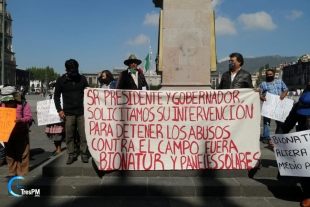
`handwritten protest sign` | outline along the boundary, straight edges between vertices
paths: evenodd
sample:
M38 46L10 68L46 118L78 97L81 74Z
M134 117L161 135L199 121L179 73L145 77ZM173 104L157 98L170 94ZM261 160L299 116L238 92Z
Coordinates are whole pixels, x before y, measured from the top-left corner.
M12 131L15 126L16 114L16 108L10 108L0 107L0 141L7 142Z
M275 95L267 92L266 97L266 101L263 103L261 115L278 121L284 122L289 113L293 106L294 102L295 101L290 99L284 98L282 101L278 95Z
M259 137L260 129L260 111L258 95L250 89L211 91L138 91L91 89L86 89L84 95L85 130L89 149L100 170L173 170L196 169L249 169L254 167L260 157Z
M51 101L49 110L49 114L53 114L58 116L58 114L55 104L53 95L51 100L50 98ZM60 101L61 106L63 109L63 105L62 96L61 94Z
M304 131L287 134L279 134L271 135L271 138L275 145L274 150L279 170L281 175L286 176L293 176L310 177L310 130L306 130L308 131Z
M38 126L50 124L57 123L59 123L63 121L64 120L60 118L57 112L58 111L51 113L53 114L49 114L50 108L51 100L46 100L42 101L38 101L37 104L37 118Z

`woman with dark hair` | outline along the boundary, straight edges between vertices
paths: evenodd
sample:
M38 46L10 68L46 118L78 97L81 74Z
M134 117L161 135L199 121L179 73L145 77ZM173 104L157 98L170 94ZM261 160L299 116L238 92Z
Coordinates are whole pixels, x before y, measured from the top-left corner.
M116 88L116 84L117 82L114 78L112 74L109 70L104 70L103 72L102 70L101 76L98 77L98 81L100 82L100 88L114 89Z

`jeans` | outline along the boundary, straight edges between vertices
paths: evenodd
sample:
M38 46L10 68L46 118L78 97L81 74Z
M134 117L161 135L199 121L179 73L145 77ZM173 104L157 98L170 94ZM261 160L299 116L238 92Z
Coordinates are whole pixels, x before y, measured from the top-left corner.
M77 129L80 139L80 152L82 157L88 157L88 155L87 148L88 150L87 144L85 130L85 126L84 115L80 115L82 116L66 116L65 119L66 142L67 148L67 152L70 158L71 157L76 157L76 154L74 148L74 142L76 133L76 129Z
M263 122L264 126L263 131L263 137L266 139L270 140L270 123L271 119L266 117L263 117ZM284 123L276 120L275 119L276 125L276 129L275 133L277 133L277 132L282 125Z

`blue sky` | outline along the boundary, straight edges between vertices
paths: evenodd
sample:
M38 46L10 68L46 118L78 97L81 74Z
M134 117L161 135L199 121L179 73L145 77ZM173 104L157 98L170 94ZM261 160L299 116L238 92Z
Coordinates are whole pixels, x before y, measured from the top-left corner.
M25 0L7 0L7 10L11 13L13 29L13 46L18 68L23 69L30 67L53 67L55 71L61 73L65 73L64 64L65 60L73 58L79 61L81 72L97 72L107 69L111 70L115 67L125 67L123 62L132 52L142 60L147 56L150 41L153 53L152 57L154 61L157 50L158 20L159 8L155 8L151 0L136 0L132 1L124 0ZM268 55L299 56L310 52L310 15L309 11L310 0L271 0L214 0L212 4L216 14L216 31L217 57L219 61L224 60L232 52L240 52L246 57L256 57Z

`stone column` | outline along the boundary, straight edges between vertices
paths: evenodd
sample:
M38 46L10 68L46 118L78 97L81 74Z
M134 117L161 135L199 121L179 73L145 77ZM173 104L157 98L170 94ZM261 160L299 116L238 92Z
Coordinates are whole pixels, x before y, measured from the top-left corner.
M213 14L211 2L213 0L153 0L155 7L159 7L163 9L162 18L162 58L162 71L162 90L185 90L210 89L210 56L211 24L210 19Z

